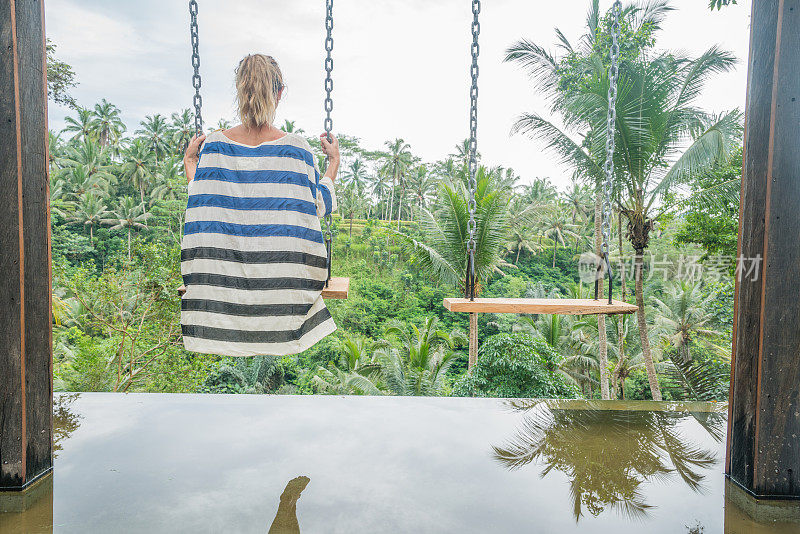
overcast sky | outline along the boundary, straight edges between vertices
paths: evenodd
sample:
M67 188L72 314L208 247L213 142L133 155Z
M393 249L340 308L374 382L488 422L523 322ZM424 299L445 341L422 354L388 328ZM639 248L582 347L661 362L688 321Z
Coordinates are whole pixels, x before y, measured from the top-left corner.
M366 148L381 149L385 140L402 136L417 154L428 162L445 157L468 132L469 45L471 12L469 0L336 0L334 7L334 130L359 137ZM73 66L80 84L72 93L81 105L90 107L103 97L120 107L131 131L146 114L168 114L191 105L192 91L187 1L180 0L46 0L46 33L58 45L58 56ZM321 132L323 115L324 0L199 0L199 14L202 87L206 125L213 125L221 118L234 119L233 70L241 56L253 51L274 55L281 65L288 90L278 112L278 121L294 120L309 133ZM582 33L589 0L484 0L481 16L479 149L486 164L512 167L527 181L537 176L548 177L562 189L569 183L569 173L531 139L509 133L516 116L525 111L546 112L547 108L531 82L517 66L501 62L507 46L524 37L555 48L554 27L560 28L573 43ZM658 39L658 47L697 54L717 43L741 59L736 70L711 80L700 102L704 108L716 112L744 106L751 1L744 0L719 12L709 12L706 0L672 0L676 10L668 18ZM51 128L60 129L68 109L50 105ZM601 0L602 9L610 7L612 0Z

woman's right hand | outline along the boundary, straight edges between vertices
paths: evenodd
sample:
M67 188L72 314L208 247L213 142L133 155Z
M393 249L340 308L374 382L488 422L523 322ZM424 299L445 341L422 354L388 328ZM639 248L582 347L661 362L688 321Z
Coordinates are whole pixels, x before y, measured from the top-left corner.
M320 140L323 152L328 157L331 162L339 162L340 158L339 145L338 139L331 134L329 141L327 132L320 135Z
M187 182L191 182L194 178L199 161L199 153L200 147L206 138L206 134L199 136L195 135L189 143L186 149L183 160Z

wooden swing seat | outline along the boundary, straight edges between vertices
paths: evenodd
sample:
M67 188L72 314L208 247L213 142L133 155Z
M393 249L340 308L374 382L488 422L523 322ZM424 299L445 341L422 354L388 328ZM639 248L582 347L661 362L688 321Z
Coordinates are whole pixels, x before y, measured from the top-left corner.
M349 295L349 291L350 279L345 277L332 277L329 282L328 287L325 287L322 291L322 297L325 299L329 299L338 300L347 299ZM186 292L186 288L183 285L178 288L178 294L182 296Z
M606 299L597 300L591 299L545 299L523 298L477 298L472 301L465 298L444 298L444 305L450 312L491 313L537 314L566 315L625 314L635 313L638 309L637 305L615 300L610 305Z

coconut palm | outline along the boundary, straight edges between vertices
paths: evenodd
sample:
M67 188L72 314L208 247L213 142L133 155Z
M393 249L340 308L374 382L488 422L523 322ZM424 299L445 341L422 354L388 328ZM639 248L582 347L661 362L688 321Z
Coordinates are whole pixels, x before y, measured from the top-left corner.
M372 359L372 344L366 337L346 333L339 341L338 348L341 355L338 366L320 367L312 380L319 391L323 393L336 394L382 395L383 394L374 382L373 378L377 378L381 367Z
M443 394L446 383L446 374L457 356L453 351L456 345L465 341L463 334L455 332L449 334L438 329L437 318L427 318L421 329L412 324L410 327L392 322L385 332L386 338L378 342L375 357L380 364L384 381L389 390L396 395L430 396Z
M108 150L92 140L84 140L83 142L68 145L62 157L56 158L56 163L63 169L81 167L85 170L86 174L104 180L109 183L115 182L115 176L110 172L113 168L110 161Z
M400 138L393 140L384 142L389 152L383 155L384 163L380 170L392 178L392 185L387 217L390 221L393 214L395 189L409 167L412 163L413 159L410 149L410 145ZM400 214L398 211L398 230L399 228Z
M93 230L96 225L100 224L104 217L109 213L106 205L103 199L90 192L82 195L78 200L75 206L75 210L70 219L74 223L79 224L89 229L90 239L90 245L93 245Z
M132 259L131 244L131 235L134 230L146 229L146 221L153 215L146 210L144 202L138 203L133 197L127 196L119 199L119 203L115 209L110 212L111 218L100 220L101 224L109 226L111 230L118 230L123 229L127 230L128 259Z
M469 220L468 201L470 197L463 180L442 181L432 209L423 208L420 212L419 224L424 240L419 241L405 234L398 233L399 238L417 265L444 285L456 287L462 292L466 289L469 232L467 227ZM479 293L492 274L501 272L500 266L511 266L503 259L502 254L509 223L508 219L509 191L498 188L484 167L479 167L476 177L477 188L475 196L476 208L475 257L476 293ZM471 341L477 338L477 314L470 314ZM477 356L477 343L470 342L470 365L475 363Z
M714 322L714 317L707 311L715 295L703 296L701 283L682 281L677 281L667 285L661 298L651 297L655 308L655 322L656 330L665 342L676 349L684 362L692 361L691 346L697 342L705 342L721 333L708 327Z
M366 206L366 202L357 186L351 182L338 197L339 205L339 209L342 213L347 215L349 220L349 236L352 237L352 230L354 214L357 212L361 212Z
M153 169L156 163L153 151L147 140L141 139L134 139L130 146L126 150L124 156L124 162L121 169L122 173L122 178L128 180L139 190L141 202L144 203L145 199L145 191L152 185L154 178L153 173Z
M165 200L175 200L186 197L186 185L181 161L176 159L167 159L162 162L157 169L154 175L154 181L156 184L151 193L152 199Z
M61 131L75 133L70 140L83 141L92 140L95 131L92 125L93 117L92 111L87 108L77 108L78 117L75 118L68 116L64 118L66 125Z
M62 195L73 200L77 200L87 194L93 194L97 196L105 196L109 185L104 173L100 173L90 174L85 166L76 166L62 169L58 174L59 178L57 185Z
M120 117L121 111L118 107L110 103L105 98L99 103L95 104L90 125L93 131L93 137L96 138L102 147L107 147L118 142L121 135L127 129Z
M623 9L624 26L617 107L615 168L616 204L628 222L627 235L635 251L635 280L638 326L649 383L654 400L661 400L661 395L648 338L643 295L643 257L655 219L684 200L676 192L692 176L706 171L727 158L742 133L739 110L716 116L710 115L695 107L695 102L709 76L731 69L735 61L732 55L714 46L697 58L671 53L641 55L641 49L652 45L654 39L636 40L625 36L652 35L670 9L666 2L651 2L639 7L634 5ZM576 143L569 134L535 113L523 114L514 129L540 139L581 177L599 185L603 172L609 83L607 67L608 47L608 20L601 22L595 0L589 18L589 29L576 50L560 33L561 45L580 76L579 83L564 83L563 62L548 53L544 48L529 41L522 41L509 48L506 59L524 65L551 99L552 107L569 129L583 131L583 144ZM733 184L720 184L712 194L728 194Z
M415 201L417 208L423 208L427 205L428 198L435 187L437 182L436 178L430 173L425 165L418 165L411 173L409 180L409 185L412 196ZM412 221L413 219L413 210L412 212Z
M544 228L544 236L550 239L553 243L553 258L552 265L554 269L556 265L556 256L558 245L566 246L566 241L568 237L576 238L577 235L575 231L576 225L570 223L568 214L562 203L559 200L555 205L546 211L543 222Z
M296 126L296 121L291 121L287 119L281 128L284 132L288 133L292 133L303 134L304 130Z
M159 114L146 116L144 121L140 122L141 128L134 133L143 137L146 141L153 153L153 156L156 162L169 153L169 142L171 138L169 128L165 119Z
M354 159L344 171L343 176L346 184L355 186L358 191L363 191L366 184L366 169L363 160L359 158Z
M170 127L171 133L171 142L178 154L183 154L189 142L195 134L194 113L188 108L171 114L171 123Z

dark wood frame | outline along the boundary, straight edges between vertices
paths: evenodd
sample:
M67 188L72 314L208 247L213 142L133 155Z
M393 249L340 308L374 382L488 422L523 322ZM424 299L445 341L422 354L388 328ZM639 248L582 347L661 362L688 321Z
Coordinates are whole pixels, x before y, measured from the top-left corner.
M22 490L52 469L52 339L50 235L50 208L49 203L46 56L44 25L44 8L42 0L7 0L0 5L0 107L0 490Z

